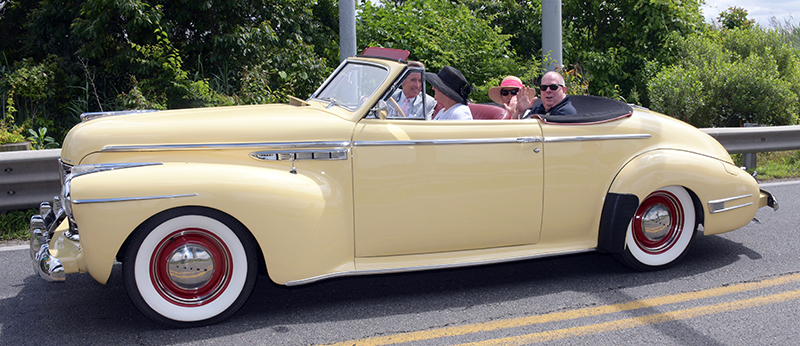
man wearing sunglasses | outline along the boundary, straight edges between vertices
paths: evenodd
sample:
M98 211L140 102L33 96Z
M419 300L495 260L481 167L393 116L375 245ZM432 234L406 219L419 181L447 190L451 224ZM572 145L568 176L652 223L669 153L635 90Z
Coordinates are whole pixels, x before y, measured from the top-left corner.
M563 77L559 72L551 71L545 74L542 78L540 88L540 98L543 103L531 108L535 98L531 99L524 93L518 96L517 105L518 111L523 112L529 108L531 114L554 115L564 115L577 114L576 110L572 105L566 93L567 88Z

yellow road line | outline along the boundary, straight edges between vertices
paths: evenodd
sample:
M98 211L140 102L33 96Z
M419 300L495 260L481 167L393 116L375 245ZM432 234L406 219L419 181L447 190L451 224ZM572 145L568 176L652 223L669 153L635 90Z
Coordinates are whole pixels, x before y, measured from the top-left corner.
M662 305L689 301L770 287L796 282L800 281L800 273L749 283L745 283L693 292L683 293L611 305L571 310L561 312L481 323L404 333L339 342L327 346L377 346L441 338L531 325L600 315Z
M649 325L692 318L766 305L800 298L800 290L796 290L768 296L752 298L676 311L656 314L578 327L555 330L506 338L486 340L486 341L463 344L458 346L496 346L501 345L506 346L523 345L600 333L618 330L629 329Z

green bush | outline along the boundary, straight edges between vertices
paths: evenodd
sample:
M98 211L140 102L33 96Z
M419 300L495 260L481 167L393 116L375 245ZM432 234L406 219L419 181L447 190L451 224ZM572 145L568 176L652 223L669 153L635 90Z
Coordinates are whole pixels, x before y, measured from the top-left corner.
M683 39L680 46L683 59L677 64L662 68L648 84L652 109L686 121L697 127L739 127L746 123L757 123L765 125L785 125L796 124L798 120L800 85L800 72L798 52L781 41L781 37L774 31L763 30L757 27L709 32Z

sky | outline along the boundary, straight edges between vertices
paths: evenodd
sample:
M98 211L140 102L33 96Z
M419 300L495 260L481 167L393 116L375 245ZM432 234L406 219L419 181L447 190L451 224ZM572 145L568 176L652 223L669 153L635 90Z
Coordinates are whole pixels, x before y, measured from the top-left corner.
M757 23L766 28L770 28L770 18L775 17L782 23L788 20L796 25L800 24L800 1L796 0L705 0L706 4L702 6L702 10L707 22L715 21L716 17L722 12L726 10L730 7L739 7L747 10L749 19L755 19Z

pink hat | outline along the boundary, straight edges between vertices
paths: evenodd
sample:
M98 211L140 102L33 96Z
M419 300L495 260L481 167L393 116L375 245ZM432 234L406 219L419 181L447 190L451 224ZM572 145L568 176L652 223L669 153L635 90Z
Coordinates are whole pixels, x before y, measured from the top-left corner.
M500 86L491 88L488 93L491 99L495 102L502 105L503 103L502 97L500 93L502 89L510 88L514 88L521 89L523 86L521 79L515 76L506 76L501 82ZM529 88L528 93L529 100L535 98L535 90Z

